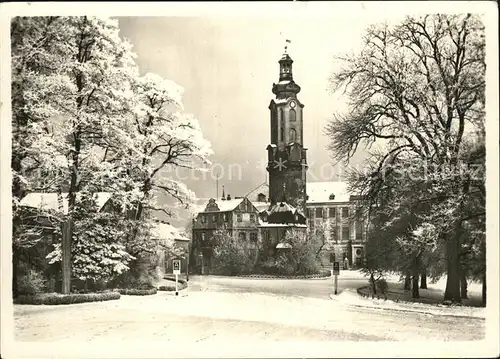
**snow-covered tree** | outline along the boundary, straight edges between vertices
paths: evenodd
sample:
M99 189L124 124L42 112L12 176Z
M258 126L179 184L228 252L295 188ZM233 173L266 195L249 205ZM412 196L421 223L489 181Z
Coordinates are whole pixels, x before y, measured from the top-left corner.
M122 159L119 176L126 179L124 190L128 191L132 210L128 211L130 222L130 232L126 239L127 250L141 261L140 257L151 256L157 244L155 239L150 235L151 221L155 212L160 211L171 217L177 214L172 209L180 205L188 207L196 196L177 176L179 169L197 170L209 163L208 158L212 153L210 143L204 138L198 121L192 116L183 112L182 96L183 88L171 81L154 74L149 73L135 79L133 84L134 104L129 119L133 125L131 129L133 148L129 149L128 156ZM171 207L160 204L172 200L178 204ZM165 250L175 251L173 247Z
M134 90L136 105L133 113L135 126L135 145L139 152L135 166L130 170L136 174L141 184L141 191L144 197L144 203L139 203L135 216L136 220L141 218L143 210L160 210L171 216L175 214L159 206L152 199L162 196L172 197L187 207L193 202L194 194L176 176L176 170L180 168L195 170L209 163L208 158L212 153L210 143L204 138L199 124L196 118L183 112L182 96L183 90L180 86L171 81L154 74L148 73L135 82Z
M430 191L426 199L432 199L432 213L441 213L441 217L446 223L431 222L441 230L439 240L445 243L448 281L445 299L460 302L459 277L460 267L458 250L461 227L461 214L465 205L467 176L457 176L463 166L461 159L464 149L464 140L484 128L484 92L485 84L484 27L479 17L470 14L458 15L429 15L417 18L409 17L396 27L374 26L367 31L363 50L358 55L345 58L346 67L332 77L334 90L346 85L350 108L348 114L337 114L335 119L326 127L331 140L330 148L338 159L349 160L359 147L379 148L372 174L364 177L364 195L376 202L383 201L382 191L385 187L384 178L390 173L398 170L398 159L404 159L404 163L417 163L428 170L429 183L421 188L421 192Z
M63 269L63 292L70 290L71 253L97 253L104 242L110 245L109 237L104 240L99 234L116 225L115 219L102 214L88 217L79 216L76 209L85 207L77 193L109 192L113 194L113 208L127 217L119 223L120 233L111 228L107 232L118 241L123 241L128 255L145 257L154 256L160 243L151 236L153 211L160 210L173 215L161 202L164 195L173 197L186 207L194 194L176 177L175 168L188 168L195 169L204 164L211 153L210 144L204 139L198 122L193 116L183 113L181 98L182 90L178 85L150 73L140 78L130 43L119 36L118 20L107 18L81 16L83 17L17 18L12 23L13 69L13 102L14 154L13 158L15 206L24 189L31 191L54 191L68 193L68 213L58 218L62 223L62 240L60 249ZM110 275L109 269L111 264L89 270L80 266L83 260L75 256L73 263L80 276L90 278ZM120 270L133 265L134 260L122 253ZM117 241L109 250L114 255L122 250ZM23 232L20 223L14 227Z
M333 231L334 227L330 221L319 221L315 226L313 230L308 228L308 232L307 236L310 237L314 236L315 238L314 243L319 243L318 247L316 251L316 258L319 259L323 251L332 251L336 242L336 237L337 233Z
M213 255L212 258L213 262L212 263L215 273L230 275L235 275L243 273L248 273L252 270L256 258L254 258L245 250L246 244L243 240L230 234L227 230L219 229L214 232L211 239Z
M118 22L109 18L83 17L33 18L18 18L13 23L13 38L22 38L14 46L13 67L16 72L16 91L12 101L17 101L13 119L28 117L26 128L19 136L24 142L25 155L22 163L25 168L37 168L27 181L29 189L60 191L68 192L69 211L64 221L67 225L63 233L62 251L63 263L63 292L69 292L71 240L73 236L73 220L76 203L76 193L88 186L95 188L107 177L113 177L114 165L109 155L118 155L132 145L127 130L126 116L132 97L130 82L137 73L130 44L119 37ZM23 39L24 32L30 35ZM35 61L36 65L26 65Z
M84 282L108 282L118 275L128 270L128 263L134 259L125 249L118 239L126 235L123 224L125 218L118 213L100 211L96 201L96 195L85 191L79 192L79 198L75 206L74 227L72 247L72 276ZM49 263L61 262L61 243L56 243L54 251L48 255Z

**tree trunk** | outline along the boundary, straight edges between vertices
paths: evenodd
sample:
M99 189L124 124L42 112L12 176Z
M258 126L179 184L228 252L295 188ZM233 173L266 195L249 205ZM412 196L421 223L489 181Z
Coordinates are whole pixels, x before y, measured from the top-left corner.
M17 274L18 270L17 268L19 260L17 253L17 252L13 246L12 251L13 249L12 258L12 292L13 298L17 298L18 294L18 283Z
M62 241L61 245L62 267L61 265L62 273L62 294L69 294L71 290L71 243L72 231L70 219L68 217L62 224Z
M420 288L423 289L427 289L427 277L426 270L422 270L421 275L421 281Z
M467 280L464 274L462 274L460 280L460 285L461 299L466 299L468 298L467 293Z
M414 299L418 299L419 297L419 277L418 273L412 276L412 298Z
M350 269L352 266L352 253L353 255L352 248L352 242L349 238L347 245L347 254L349 266Z
M377 294L375 280L373 274L371 274L370 277L370 281L372 289L372 294L375 295Z
M409 275L407 275L405 276L404 285L404 290L410 290L410 288L411 280Z
M486 297L487 291L487 289L486 284L487 286L486 279L486 272L483 277L482 286L482 300L483 306L486 306L486 302L487 296Z
M450 301L453 303L461 303L460 288L460 274L459 251L459 235L460 231L456 229L455 233L451 233L448 237L446 241L447 263L447 279L445 292L444 297L444 301ZM457 225L460 227L460 224Z

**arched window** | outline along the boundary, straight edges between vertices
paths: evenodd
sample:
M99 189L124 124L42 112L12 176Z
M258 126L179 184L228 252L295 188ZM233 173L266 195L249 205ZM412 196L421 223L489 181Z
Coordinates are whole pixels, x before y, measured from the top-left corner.
M289 112L289 117L291 122L295 122L296 120L296 111L292 109Z
M292 129L291 127L289 137L289 142L295 142L296 140L296 131L293 127Z
M284 141L284 129L285 128L281 127L280 132L280 140L283 141Z

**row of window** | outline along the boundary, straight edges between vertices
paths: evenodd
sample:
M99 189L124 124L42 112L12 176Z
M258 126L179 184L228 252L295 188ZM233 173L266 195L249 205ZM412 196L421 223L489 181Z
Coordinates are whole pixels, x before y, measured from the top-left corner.
M211 222L215 224L218 223L218 217L220 217L216 214L212 214L210 215L206 214L202 214L200 215L201 223L204 223L203 224L207 223L207 219L209 218ZM256 214L250 214L250 223L256 223ZM237 222L241 222L243 221L242 214L238 213L237 215L236 213L236 218ZM223 222L228 222L229 218L228 214L224 213L222 217Z
M256 232L251 232L249 237L252 242L256 242L258 237ZM239 234L238 235L240 240L246 240L247 238L247 233L245 232L239 232Z
M332 207L328 208L316 207L318 208L311 209L311 208L307 209L309 219L310 218L328 218L326 217L335 218L336 216L340 216L340 207L338 213L337 211L337 207ZM341 209L342 217L345 218L349 217L349 207L342 207Z
M250 241L255 242L257 242L258 236L256 232L250 232L249 237ZM245 232L239 232L238 235L239 239L242 240L246 240L247 238L247 233ZM201 235L201 239L203 243L206 239L206 233L202 232Z
M330 233L331 237L337 241L340 239L340 231L342 231L342 240L346 240L346 239L350 238L350 227L348 226L332 226L330 229ZM364 222L362 221L357 221L355 226L355 239L359 241L362 241ZM315 221L311 221L310 224L310 228L314 230L314 225Z

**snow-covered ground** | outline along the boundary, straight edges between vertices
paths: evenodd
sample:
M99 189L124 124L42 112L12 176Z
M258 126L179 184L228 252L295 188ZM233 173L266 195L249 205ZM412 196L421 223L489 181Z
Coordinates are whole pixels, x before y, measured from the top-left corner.
M343 341L342 348L347 348L350 341L363 341L353 350L367 348L370 342L384 341L401 342L415 341L445 343L449 341L480 340L485 336L485 320L480 313L482 308L453 308L453 312L473 309L466 316L448 315L449 308L426 307L424 311L420 306L409 303L393 303L363 299L356 292L354 287L364 281L354 279L352 283L344 277L344 283L351 283L352 288L347 288L332 301L327 295L323 298L323 285L331 285L331 280L309 282L301 281L283 281L269 282L234 279L194 278L190 283L191 288L176 296L171 292L163 292L150 296L124 296L114 301L63 306L14 306L15 337L24 347L26 342L48 345L52 343L59 348L73 348L85 357L93 356L87 351L93 348L103 348L92 355L97 357L110 356L115 353L103 354L110 344L121 343L118 348L136 344L138 351L134 355L146 356L147 351L141 352L145 346L149 349L161 344L165 349L162 356L201 356L191 351L171 350L172 346L182 342L188 349L201 344L210 345L217 350L236 343L243 344L234 348L229 357L254 355L267 357L279 354L275 351L243 352L244 344L255 343L255 350L263 343L318 343L311 348L318 349L319 345L328 351L320 355L331 357L341 355L335 344L328 346L320 343ZM295 288L300 284L299 295L291 295L286 285ZM215 356L215 351L201 352L202 357ZM311 290L320 292L321 296L312 296ZM248 291L241 291L240 285L246 286ZM230 286L228 282L235 283L237 290ZM368 355L358 351L358 356ZM255 291L250 290L251 285L255 286ZM297 354L288 352L288 357ZM354 355L355 351L344 354Z
M359 295L356 291L350 290L346 290L336 296L332 294L331 298L334 300L345 305L374 308L384 310L409 311L434 315L442 315L462 317L486 318L486 308L482 308L462 306L456 307L458 306L451 307L438 304L433 305L414 302L395 302L391 300L364 298Z

